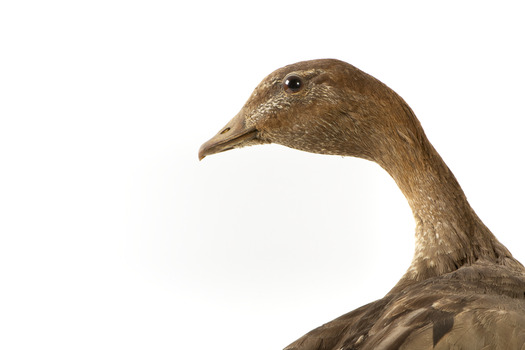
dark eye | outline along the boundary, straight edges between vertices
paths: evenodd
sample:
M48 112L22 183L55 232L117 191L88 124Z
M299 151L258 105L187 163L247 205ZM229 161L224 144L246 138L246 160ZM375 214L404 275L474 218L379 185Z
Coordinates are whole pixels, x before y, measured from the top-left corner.
M291 75L286 77L283 81L283 88L285 92L290 93L296 93L300 91L303 88L304 84L301 78L295 75Z

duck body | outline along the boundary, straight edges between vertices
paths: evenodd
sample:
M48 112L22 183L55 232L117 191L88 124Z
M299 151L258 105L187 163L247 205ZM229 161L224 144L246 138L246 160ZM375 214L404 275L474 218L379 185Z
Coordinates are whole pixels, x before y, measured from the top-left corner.
M472 209L455 177L429 141L414 113L402 98L377 79L342 61L326 59L301 62L278 69L265 78L254 91L242 109L220 132L201 147L199 157L250 145L274 143L305 151L333 155L360 157L377 163L391 175L405 196L412 210L416 224L416 246L412 263L395 287L383 298L357 309L313 330L284 349L289 350L410 349L525 349L525 269L483 223Z
M505 267L495 265L488 262L478 262L468 266L462 267L451 273L396 287L383 298L348 313L324 325L313 330L285 348L286 350L341 349L523 349L525 342L525 305L524 296L519 294L525 285L525 275L517 273L509 273Z

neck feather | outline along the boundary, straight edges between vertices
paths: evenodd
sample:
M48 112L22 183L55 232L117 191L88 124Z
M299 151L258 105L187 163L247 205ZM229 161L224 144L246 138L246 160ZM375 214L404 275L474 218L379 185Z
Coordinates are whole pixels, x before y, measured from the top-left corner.
M511 254L495 237L478 217L469 204L463 191L452 173L426 137L418 122L417 138L398 133L398 142L381 153L380 159L375 159L394 179L407 199L412 210L416 223L416 240L415 253L411 265L401 281L418 281L451 272L462 266L471 264L479 260L486 260L522 269L521 264L514 259Z

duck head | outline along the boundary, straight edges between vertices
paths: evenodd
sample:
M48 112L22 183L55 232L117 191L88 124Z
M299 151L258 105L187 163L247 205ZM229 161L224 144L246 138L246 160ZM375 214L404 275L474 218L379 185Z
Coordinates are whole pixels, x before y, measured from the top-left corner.
M387 152L392 152L395 142L414 143L422 131L421 126L405 102L392 90L378 80L347 63L332 59L323 59L296 63L279 69L270 74L257 86L248 100L240 111L218 134L202 145L199 151L199 159L217 153L236 148L257 144L274 143L309 152L346 156L354 156L377 161Z

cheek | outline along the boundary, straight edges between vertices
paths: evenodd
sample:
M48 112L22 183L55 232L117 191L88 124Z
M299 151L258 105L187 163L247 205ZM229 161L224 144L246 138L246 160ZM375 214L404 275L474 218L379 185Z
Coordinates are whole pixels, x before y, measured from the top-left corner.
M322 123L302 120L297 120L293 125L289 125L280 129L272 129L272 135L269 137L273 138L274 142L293 148L315 153L332 153L328 150L339 150L343 135L339 134L328 125L323 125Z

